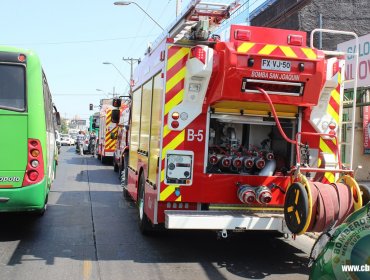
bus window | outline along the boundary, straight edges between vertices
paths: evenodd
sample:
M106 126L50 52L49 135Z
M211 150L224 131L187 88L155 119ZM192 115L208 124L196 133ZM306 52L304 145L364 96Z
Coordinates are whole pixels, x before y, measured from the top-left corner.
M25 67L18 65L12 65L0 64L0 108L18 111L25 111Z

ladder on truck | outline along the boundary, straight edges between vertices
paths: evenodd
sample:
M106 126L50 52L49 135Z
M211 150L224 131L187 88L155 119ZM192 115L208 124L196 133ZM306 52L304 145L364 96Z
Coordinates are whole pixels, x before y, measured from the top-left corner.
M182 40L208 40L209 35L224 21L229 18L231 12L239 7L239 0L233 1L234 2L227 1L211 2L203 0L193 0L180 14L167 30L168 30L167 36L174 39L175 42Z
M359 56L358 49L355 53L351 53L340 51L331 51L323 50L323 52L326 56L333 57L341 57L345 56L349 54L355 57L355 68L354 79L349 81L343 81L346 82L353 82L353 99L346 99L344 96L341 102L341 109L342 113L340 117L341 119L343 116L343 110L345 104L347 109L351 109L351 113L345 115L349 117L341 121L341 126L339 129L338 137L339 143L339 148L341 151L343 147L346 152L347 147L349 150L349 157L342 162L348 169L353 170L354 143L355 133L356 108L357 98L357 75L359 60ZM311 32L310 39L310 47L314 49L314 34L317 32L333 34L353 36L356 41L355 45L359 46L357 33L352 32L342 31L323 29L315 29ZM344 143L342 140L342 133L346 133L348 125L350 128L350 135L349 139L344 139Z

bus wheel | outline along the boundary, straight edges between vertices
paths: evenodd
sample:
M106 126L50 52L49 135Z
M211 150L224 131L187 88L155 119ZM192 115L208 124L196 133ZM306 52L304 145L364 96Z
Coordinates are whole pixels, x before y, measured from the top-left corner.
M139 229L143 235L148 235L153 231L153 227L151 223L147 217L144 210L145 208L145 181L144 176L142 173L140 176L139 182L138 199L137 203L138 207L138 211Z
M42 208L38 210L36 210L35 215L39 217L43 216L45 214L47 207L48 199L48 195L45 200L43 208Z

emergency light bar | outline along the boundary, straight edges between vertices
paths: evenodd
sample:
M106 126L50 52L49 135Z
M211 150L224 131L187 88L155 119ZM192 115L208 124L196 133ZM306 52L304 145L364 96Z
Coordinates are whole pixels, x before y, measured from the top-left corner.
M260 93L255 87L260 87L270 94L299 96L303 94L304 88L304 83L290 82L277 81L265 80L259 80L255 79L243 78L242 83L241 91L247 93Z

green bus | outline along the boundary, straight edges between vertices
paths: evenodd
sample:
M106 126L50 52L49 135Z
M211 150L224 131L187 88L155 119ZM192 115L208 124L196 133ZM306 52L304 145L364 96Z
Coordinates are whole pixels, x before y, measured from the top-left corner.
M15 212L32 211L43 215L46 208L49 191L55 175L57 156L55 136L55 123L60 124L60 117L52 101L50 90L38 56L33 51L17 48L0 46L0 212Z

